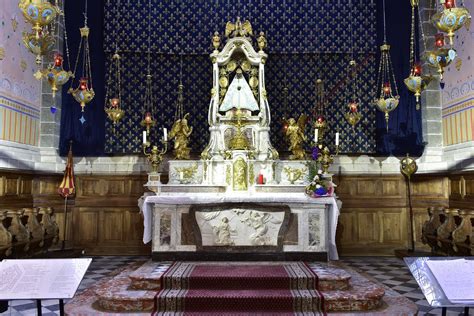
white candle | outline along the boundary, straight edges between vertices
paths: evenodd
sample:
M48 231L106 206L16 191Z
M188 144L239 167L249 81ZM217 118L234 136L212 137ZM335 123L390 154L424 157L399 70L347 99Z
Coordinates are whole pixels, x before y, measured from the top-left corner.
M147 140L146 130L145 132L144 130L142 134L143 136L143 144L146 144Z
M163 135L164 141L167 141L167 135L168 137L167 132L167 128L163 128Z
M318 143L318 129L316 128L314 132L314 142L317 143Z
M335 141L335 145L338 146L339 144L339 132L336 132Z
M180 171L179 174L179 179L182 180L183 180L184 176L184 172L182 171Z

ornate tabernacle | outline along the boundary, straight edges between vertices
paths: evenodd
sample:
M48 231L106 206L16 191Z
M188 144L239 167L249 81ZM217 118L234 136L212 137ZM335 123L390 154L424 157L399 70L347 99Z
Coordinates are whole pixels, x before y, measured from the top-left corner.
M221 36L215 33L212 37L213 51L211 55L213 81L207 121L210 133L209 142L202 152L200 160L187 160L189 148L178 154L175 140L175 160L169 160L169 182L165 184L150 180L147 187L158 195L145 197L144 210L145 229L144 242L153 241L153 252L159 259L204 258L198 253L206 251L206 258L219 259L223 253L236 252L246 256L257 256L270 251L278 258L319 258L327 258L328 252L332 258L338 258L335 246L335 227L339 212L335 198L331 196L323 199L310 198L305 193L305 187L308 182L309 173L303 143L306 139L304 128L308 118L303 113L298 120L291 118L287 134L291 152L290 160L279 160L279 155L270 142L270 128L271 116L265 88L266 39L262 31L254 40L252 27L249 21L241 22L239 17L235 23L227 23L225 34L227 39L221 51ZM173 130L169 137L174 137Z
M297 129L302 124L295 124L295 135L291 137L292 161L280 161L278 153L272 145L270 139L270 128L271 116L265 88L265 65L268 55L264 52L266 41L264 33L260 32L254 44L252 27L249 21L241 22L239 17L236 22L227 24L225 34L228 40L220 52L221 38L218 33L212 36L213 51L211 55L213 78L208 115L210 138L208 144L202 152L200 161L169 160L169 184L200 184L204 186L220 186L225 192L244 191L256 191L259 177L266 184L305 184L307 180L307 171L295 180L290 177L284 168L303 169L305 154L303 148L304 133ZM183 181L183 173L178 171L182 168L192 168L197 170ZM178 159L186 159L187 155L181 155Z

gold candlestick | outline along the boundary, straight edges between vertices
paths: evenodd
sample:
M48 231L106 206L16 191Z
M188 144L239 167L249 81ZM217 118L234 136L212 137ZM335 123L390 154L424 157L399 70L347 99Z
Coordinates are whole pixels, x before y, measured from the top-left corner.
M336 145L336 152L333 156L330 152L328 147L326 145L320 154L317 160L321 165L323 172L323 174L327 174L330 166L333 162L335 157L339 154L339 147L340 146ZM320 145L320 148L322 148L322 145Z
M146 156L152 167L152 172L154 173L158 173L159 168L163 159L164 154L167 152L168 146L168 142L162 138L160 142L164 145L163 146L161 150L158 149L158 146L154 145L152 147L150 142L143 143L143 151L145 156ZM150 148L151 146L151 149L148 153L146 149Z

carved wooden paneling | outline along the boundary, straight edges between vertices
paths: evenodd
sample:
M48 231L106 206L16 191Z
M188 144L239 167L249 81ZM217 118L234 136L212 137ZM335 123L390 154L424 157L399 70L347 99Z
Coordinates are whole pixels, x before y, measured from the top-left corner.
M355 241L353 238L357 235L356 218L356 214L353 212L342 212L339 217L338 225L337 230L337 240L342 244L347 244Z
M457 174L449 176L450 184L449 207L451 208L470 209L474 209L474 173L470 172L470 173Z
M126 211L120 209L116 211L101 211L101 223L99 231L100 240L106 242L120 242L126 239L124 237L125 230L124 232L124 214Z
M20 195L20 183L21 177L11 177L13 178L7 177L5 181L5 188L4 195L7 196L16 196Z
M142 239L143 229L143 220L137 206L137 200L143 193L147 175L76 175L77 196L69 201L68 211L69 240L74 241L74 246L84 248L87 254L150 254L150 247L143 245ZM343 203L339 220L337 234L338 249L342 255L392 255L394 249L408 247L408 204L405 178L399 175L347 175L335 177L335 181L338 186L336 192ZM418 241L421 234L421 226L427 218L426 207L441 205L460 208L474 208L474 172L448 176L416 174L413 178L412 189L414 213L415 233ZM63 174L40 174L10 172L0 172L0 208L20 208L36 206L54 206L62 239L64 200L56 193Z
M80 245L95 244L98 242L98 235L99 213L94 211L76 209L74 216L74 227L73 225L74 232L73 234L75 243Z
M388 210L383 212L380 212L381 216L381 222L382 222L380 234L381 234L381 242L392 242L403 243L406 238L406 227L402 226L406 223L405 217L406 215L404 210L396 210L392 211Z

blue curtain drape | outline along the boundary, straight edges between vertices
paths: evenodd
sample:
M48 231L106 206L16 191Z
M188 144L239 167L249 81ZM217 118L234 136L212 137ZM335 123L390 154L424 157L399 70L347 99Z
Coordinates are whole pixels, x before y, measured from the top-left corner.
M411 11L410 0L396 1L385 0L386 10L387 36L387 41L391 46L391 56L400 97L400 101L397 109L390 113L389 130L387 133L384 113L377 111L377 136L376 141L377 154L382 155L390 155L401 156L407 153L414 156L421 156L424 148L422 136L421 110L416 110L416 103L415 98L411 92L407 89L403 81L409 74L410 65L409 65L411 18ZM379 0L377 4L377 34L379 46L383 41L383 2Z
M86 106L84 114L85 122L82 124L80 120L82 113L79 105L67 91L70 86L70 82L64 85L62 93L62 100L60 134L59 153L65 157L69 149L69 142L73 141L73 153L77 156L99 156L104 155L105 133L104 90L105 92L105 55L103 47L103 37L104 5L103 0L96 0L92 1L88 1L88 25L90 29L89 42L92 73L95 96L93 100ZM72 69L74 67L81 37L78 29L84 26L84 13L85 1L65 1L66 24L71 61L70 62ZM77 85L77 80L82 76L81 71L81 66L78 66L78 73L75 74L75 84L74 89Z

